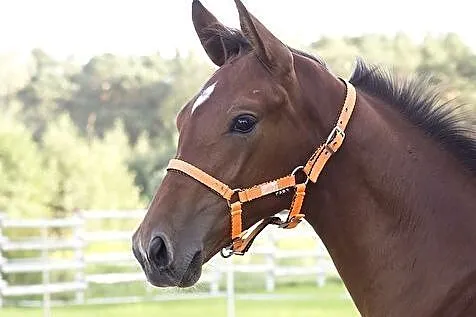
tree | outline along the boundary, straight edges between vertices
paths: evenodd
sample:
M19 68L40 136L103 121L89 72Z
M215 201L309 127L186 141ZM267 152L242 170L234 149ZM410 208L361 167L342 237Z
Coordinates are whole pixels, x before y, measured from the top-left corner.
M33 131L35 138L38 140L45 129L48 122L53 119L60 113L66 102L70 99L75 88L74 84L68 79L75 70L74 66L70 64L60 62L55 60L39 49L32 50L32 58L34 66L31 77L25 86L16 93L15 97L21 101L23 105L22 117L29 129Z
M19 107L16 105L11 105L0 115L0 211L6 212L11 217L38 217L48 214L47 202L51 199L50 184L48 177L49 171L44 169L42 154L37 145L33 140L31 134L19 119Z
M80 136L78 130L67 115L60 115L56 121L50 124L43 137L43 149L45 156L45 163L48 169L52 171L51 178L54 185L51 189L53 195L49 204L55 216L65 216L75 208L87 209L92 208L106 209L133 208L139 208L143 206L139 197L139 191L134 182L134 174L127 169L127 155L123 148L123 141L116 143L118 137L124 141L125 137L120 129L115 130L104 141L97 138L88 141Z

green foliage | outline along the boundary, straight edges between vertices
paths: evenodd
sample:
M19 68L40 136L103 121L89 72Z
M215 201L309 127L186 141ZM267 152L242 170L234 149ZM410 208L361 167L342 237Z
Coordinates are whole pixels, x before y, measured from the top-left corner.
M62 216L75 208L91 209L96 208L104 209L135 208L141 205L139 197L139 190L134 184L134 174L128 170L126 163L129 154L127 139L122 127L119 123L115 129L107 133L104 139L95 138L89 141L80 137L78 130L67 115L61 115L55 122L50 123L42 139L46 167L51 171L50 177L54 185L51 189L53 196L49 204L53 208L55 216Z
M393 37L373 34L356 37L332 38L322 38L310 45L310 50L316 54L322 56L336 74L346 77L351 73L356 57L361 57L372 64L383 65L404 75L410 75L414 73L424 73L429 74L442 84L449 88L448 98L458 97L462 103L469 103L470 112L476 110L476 55L456 34L450 33L440 37L427 36L421 44L417 44L404 34L398 34Z
M20 216L27 217L43 215L47 212L46 203L50 198L51 193L49 190L49 180L45 175L49 174L44 170L43 165L42 157L37 145L33 140L30 132L18 119L18 107L12 106L5 108L0 119L0 211L6 212L10 215L14 217Z
M89 141L80 135L76 127L67 114L60 115L48 125L40 144L34 142L30 131L18 120L18 110L8 108L0 118L0 210L8 213L10 217L41 217L48 216L65 217L76 208L101 208L105 209L136 208L143 206L138 187L134 184L135 174L128 169L127 163L130 153L127 137L121 124L117 123L114 129L107 132L104 139L95 138Z
M175 148L175 144L172 144L171 139L164 138L162 142L158 139L152 140L144 132L138 139L132 150L133 150L129 164L130 168L136 172L136 183L140 188L143 195L149 199L151 199L157 187L160 183L165 174L164 170L168 162L168 159L174 155Z
M71 98L74 90L74 82L68 79L77 67L69 63L64 63L56 61L40 50L37 49L32 51L33 72L27 84L14 95L23 105L23 110L22 114L25 122L29 128L37 136L43 132L48 122L55 118L62 105L66 104L67 100Z

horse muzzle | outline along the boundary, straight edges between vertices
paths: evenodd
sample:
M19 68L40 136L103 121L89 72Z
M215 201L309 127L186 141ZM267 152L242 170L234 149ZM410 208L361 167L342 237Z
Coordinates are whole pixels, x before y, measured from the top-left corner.
M158 234L151 239L146 248L142 248L138 239L134 235L133 242L133 253L135 257L140 264L149 282L156 287L188 287L193 285L197 282L201 275L202 257L202 253L201 249L191 250L187 250L186 254L179 256L175 253L167 236L163 234Z

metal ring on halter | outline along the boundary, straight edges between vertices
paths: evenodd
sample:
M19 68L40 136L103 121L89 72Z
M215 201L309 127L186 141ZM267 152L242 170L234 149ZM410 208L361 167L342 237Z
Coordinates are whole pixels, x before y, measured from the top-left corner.
M241 192L242 190L241 188L237 188L232 190L233 192L233 194ZM232 208L231 207L231 199L229 200L227 200L228 207Z
M297 167L292 171L291 175L295 176L296 173L301 170L304 170L304 165L303 167L302 165ZM304 183L306 185L307 185L309 181L309 177L308 175L304 173L306 175L306 179Z
M227 247L225 247L220 251L220 255L224 258L230 258L234 253L233 248L233 244L231 244Z

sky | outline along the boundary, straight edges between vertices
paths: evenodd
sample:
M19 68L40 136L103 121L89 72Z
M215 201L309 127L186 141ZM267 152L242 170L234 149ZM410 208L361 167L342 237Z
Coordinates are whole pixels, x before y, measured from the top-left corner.
M0 4L0 53L27 55L32 48L38 47L61 59L73 54L79 58L87 58L93 55L105 53L144 55L159 51L165 55L173 55L177 49L184 51L192 50L202 52L191 21L191 0L14 0L2 0ZM327 0L244 0L245 5L256 16L276 35L287 44L297 46L308 44L322 36L359 35L369 33L382 33L391 35L403 31L419 41L426 33L439 34L453 31L458 34L476 51L476 39L474 23L474 7L469 0L438 1L418 0L381 1L373 0ZM225 24L236 28L239 24L237 14L233 0L202 0L203 4Z

